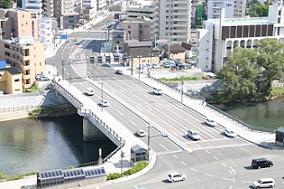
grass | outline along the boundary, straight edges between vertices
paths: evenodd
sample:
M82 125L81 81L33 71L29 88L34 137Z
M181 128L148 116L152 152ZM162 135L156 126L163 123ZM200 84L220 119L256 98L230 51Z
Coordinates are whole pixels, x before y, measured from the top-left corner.
M143 161L136 163L133 167L121 173L112 173L108 174L107 179L108 180L112 180L120 178L124 176L128 176L136 173L142 170L143 169L148 166L149 162L147 161Z
M162 82L169 83L174 83L184 81L200 80L209 80L210 78L210 77L205 75L203 76L194 77L188 76L184 76L172 78L164 78L166 77L160 78L161 83Z
M40 87L39 89L36 85L32 85L32 87L28 89L25 89L25 92L29 92L27 93L32 92L36 92L40 91Z
M0 180L6 181L17 180L24 178L26 176L34 175L37 173L35 172L28 173L17 175L7 175L3 173L0 172Z
M278 98L279 97L283 97L284 95L284 87L276 87L272 88L272 90L270 96Z

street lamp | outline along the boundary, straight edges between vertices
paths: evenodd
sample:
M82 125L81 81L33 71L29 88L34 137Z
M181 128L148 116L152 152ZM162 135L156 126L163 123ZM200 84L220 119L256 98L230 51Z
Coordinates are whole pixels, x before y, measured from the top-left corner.
M142 58L142 56L137 56L137 57L139 60L139 71L138 78L140 81L140 75L141 69L140 58Z
M103 82L99 83L101 84L101 102L102 112L103 110L104 104L103 103L104 97L104 93Z
M150 137L151 133L150 135L151 127L151 125L149 124L147 125L148 133L147 141L148 153L148 161L150 158L149 159L150 156L150 141L151 135Z
M121 161L121 176L123 172L123 159L125 156L124 152L121 150L121 155L120 153Z

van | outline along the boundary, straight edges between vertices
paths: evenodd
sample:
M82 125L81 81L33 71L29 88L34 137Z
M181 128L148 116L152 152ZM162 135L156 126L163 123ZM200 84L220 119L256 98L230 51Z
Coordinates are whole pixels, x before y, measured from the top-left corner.
M269 167L273 166L273 162L272 161L265 158L256 158L258 159L253 159L251 163L251 167L254 169L265 168L265 167Z
M253 182L252 187L253 188L273 188L275 186L275 182L273 178L262 178L258 180Z

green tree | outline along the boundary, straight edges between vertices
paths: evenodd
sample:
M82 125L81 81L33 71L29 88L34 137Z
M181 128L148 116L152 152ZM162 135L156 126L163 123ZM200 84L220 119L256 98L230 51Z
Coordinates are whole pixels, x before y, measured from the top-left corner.
M0 0L0 8L11 8L12 6L12 0Z
M259 92L261 96L268 96L271 92L272 88L272 84L271 86L273 80L278 80L283 78L284 68L284 55L283 53L284 49L284 45L280 43L275 39L265 39L260 41L257 45L258 46L257 51L258 56L257 57L257 63L262 69L261 73L258 76L256 83L258 90L258 94Z
M264 17L268 16L269 7L269 3L266 2L262 3L261 3L257 0L253 0L249 5L248 10L249 8L248 12L248 16L249 15L252 17Z
M218 78L222 79L224 83L225 89L225 96L227 100L232 101L248 101L255 97L257 92L256 90L255 81L257 77L260 70L258 65L256 63L256 58L257 56L256 51L248 49L241 48L237 48L232 54L229 58L228 62L218 74Z

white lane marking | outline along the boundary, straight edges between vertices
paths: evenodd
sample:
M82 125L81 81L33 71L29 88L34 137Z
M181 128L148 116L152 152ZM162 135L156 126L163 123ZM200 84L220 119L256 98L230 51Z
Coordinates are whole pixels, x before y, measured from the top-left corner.
M213 155L212 156L217 162L219 159L219 158Z
M226 168L227 168L227 165L224 163L221 164Z
M179 162L185 166L187 164L185 162L181 161Z
M161 147L167 151L169 151L169 149L164 146L165 145L159 144Z
M212 154L207 150L204 151L207 152L208 154Z
M252 183L254 181L241 181L239 182L246 183Z
M234 175L235 173L236 175L236 171L232 168L234 167L229 167Z
M211 149L226 148L234 147L249 146L254 144L251 143L246 143L242 144L236 144L228 145L214 146L206 147L194 148L194 150L200 150Z
M178 159L177 155L175 154L173 154L173 157L177 159Z
M213 175L208 173L204 173L205 176L213 177Z
M129 120L130 123L135 126L137 126L139 125L132 120Z
M233 186L232 185L228 188L231 189L232 189Z
M229 171L230 175L233 175L233 173L230 168Z
M159 152L155 154L158 155L156 156L163 155L171 154L183 152L183 150L176 150L174 151Z
M225 177L222 177L222 179L232 181L233 179Z
M193 171L198 172L198 170L194 168L189 168Z
M117 113L124 117L124 114L120 111L116 110Z
M235 178L233 178L232 182L234 183L235 182Z

